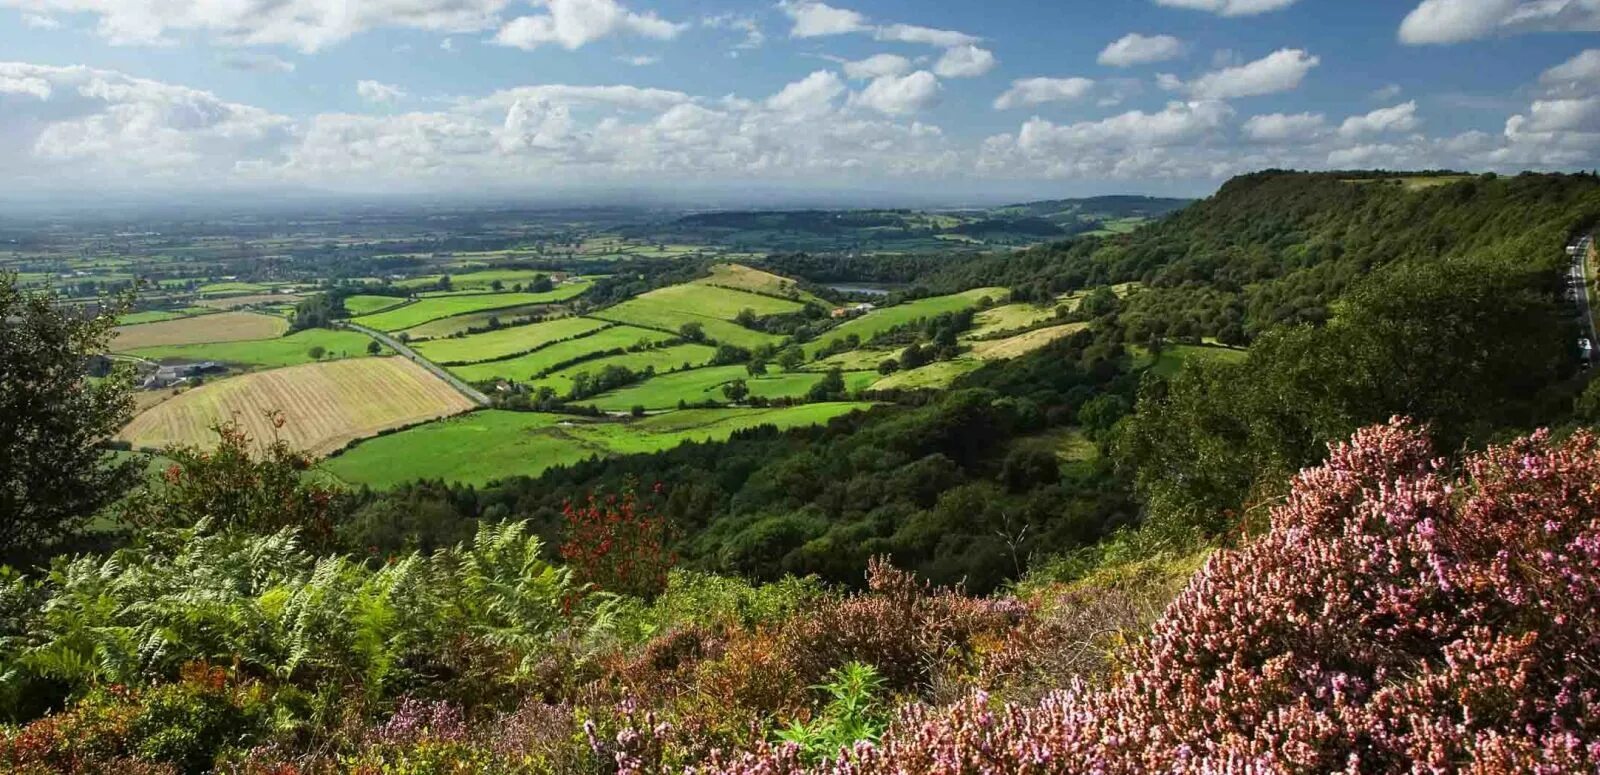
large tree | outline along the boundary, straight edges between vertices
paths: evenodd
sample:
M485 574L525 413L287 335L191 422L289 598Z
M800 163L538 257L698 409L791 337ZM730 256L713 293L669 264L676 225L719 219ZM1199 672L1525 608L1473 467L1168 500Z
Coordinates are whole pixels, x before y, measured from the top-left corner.
M117 462L102 444L126 422L132 410L130 371L115 367L106 378L91 381L86 375L90 362L104 353L117 314L114 308L91 315L61 305L53 294L20 290L13 274L0 273L0 557L14 557L26 550L56 542L80 529L91 516L122 495L136 480L140 466L134 461Z

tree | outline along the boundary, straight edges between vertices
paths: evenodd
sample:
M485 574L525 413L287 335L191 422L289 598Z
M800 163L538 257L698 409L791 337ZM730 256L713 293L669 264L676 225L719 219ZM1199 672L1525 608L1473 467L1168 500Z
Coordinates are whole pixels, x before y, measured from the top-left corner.
M326 354L326 348L321 345L315 345L308 349L308 356L314 360L321 360Z
M382 346L377 340L371 340L367 345L366 349L369 355L377 355L382 351Z
M739 325L748 328L756 328L759 322L756 312L751 308L743 308L737 314L734 321Z
M745 362L751 358L748 350L731 345L723 344L716 349L712 360L713 365L727 365Z
M777 357L777 363L786 371L794 371L804 365L805 359L804 351L797 347L789 347L780 352Z
M747 373L751 376L761 376L767 374L767 366L765 361L760 359L753 359L747 363L746 368Z
M813 401L823 401L836 400L843 397L846 389L841 369L834 367L829 370L821 381L812 386L808 393L808 398Z
M436 284L436 289L442 291L448 291L452 290L452 280L449 274L445 274L440 277Z
M501 280L495 279L497 280L492 281L490 286L493 291L498 292L502 291L504 289L504 285Z
M344 504L338 492L313 482L304 475L314 461L278 437L265 444L257 444L235 420L213 426L219 443L211 450L190 446L173 446L162 453L173 461L158 482L148 482L120 506L122 520L138 528L190 527L205 518L217 529L236 528L264 534L295 527L308 542L326 549L332 546L335 526ZM268 413L275 430L286 422L280 412Z
M550 277L543 274L539 274L534 277L528 287L531 292L538 293L546 293L553 290L553 284Z
M90 382L83 378L88 361L104 352L118 314L127 307L125 302L110 305L91 318L57 305L55 294L22 292L14 275L0 273L0 419L0 519L0 553L7 555L57 542L74 534L93 515L119 498L137 479L142 464L130 459L119 463L100 443L124 426L132 411L132 374L127 368L117 368L103 381Z
M681 338L693 342L697 342L702 341L705 337L703 325L697 322L688 322L681 325L679 329L679 334Z
M722 386L722 392L727 399L733 403L741 403L749 394L749 389L745 380L741 379L736 379Z
M900 366L899 362L892 357L881 362L878 367L878 373L885 375L892 374L899 370Z

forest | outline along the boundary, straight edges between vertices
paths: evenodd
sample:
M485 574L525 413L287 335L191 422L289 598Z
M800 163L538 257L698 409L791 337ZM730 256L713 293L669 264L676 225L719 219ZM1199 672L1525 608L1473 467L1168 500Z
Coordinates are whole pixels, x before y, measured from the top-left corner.
M757 427L663 451L595 459L477 486L423 480L386 490L330 486L303 452L278 439L259 451L236 423L219 426L217 446L172 448L154 477L101 445L130 411L123 377L81 378L114 320L65 312L45 296L0 282L0 385L0 413L19 420L0 448L0 768L21 773L894 772L1398 771L1591 772L1600 766L1600 621L1600 440L1600 393L1577 345L1584 323L1567 297L1568 243L1600 222L1600 179L1592 175L1470 176L1439 186L1408 187L1406 175L1270 171L1229 180L1215 195L1126 233L1084 237L1003 253L770 255L759 266L817 289L829 282L895 282L897 301L992 287L1060 314L1072 332L1018 358L982 363L944 388L855 391L871 408L807 428ZM706 265L628 260L592 284L583 302L600 306L705 276ZM954 342L970 311L879 333L878 342ZM797 313L774 323L806 344L833 323ZM332 316L347 292L304 304L301 317ZM744 226L733 214L711 214L701 225Z

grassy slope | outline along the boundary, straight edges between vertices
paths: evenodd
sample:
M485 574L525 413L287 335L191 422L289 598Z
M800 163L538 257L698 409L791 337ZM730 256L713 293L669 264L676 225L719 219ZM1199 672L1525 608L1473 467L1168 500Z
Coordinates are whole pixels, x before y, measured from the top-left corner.
M661 342L673 339L672 335L657 331L627 326L613 326L584 337L557 343L518 357L498 361L451 367L450 371L465 380L477 382L501 378L521 381L559 365L590 354L631 347L643 340Z
M802 291L792 279L739 264L719 264L713 266L709 277L695 280L694 284L717 286L786 297L804 304L808 303L829 306L828 302L808 292Z
M759 316L790 313L804 309L800 304L750 293L702 285L685 284L658 289L599 312L593 316L603 319L677 332L686 323L699 323L708 337L718 342L749 348L781 341L780 337L743 328L731 321L744 309L751 309Z
M560 341L593 333L609 325L602 321L574 317L515 327L465 337L438 339L416 344L414 349L429 359L442 363L472 363L495 360L527 352Z
M697 369L661 375L639 384L601 395L583 403L608 411L627 411L638 405L650 410L669 409L678 406L680 400L692 404L710 400L727 403L720 387L736 379L745 379L752 395L767 398L802 397L826 375L819 372L803 372L785 373L777 371L761 377L748 376L743 364ZM875 372L851 372L844 375L847 389L852 391L866 386L879 377Z
M543 294L520 293L481 294L421 299L413 303L370 315L354 318L352 322L382 331L397 331L415 327L431 321L469 313L556 301L571 297L562 295L562 289Z
M692 410L625 422L597 422L559 415L491 410L481 411L370 440L323 464L324 468L344 481L384 488L424 477L477 485L512 476L535 476L552 467L571 464L596 455L647 453L668 449L686 442L725 439L737 430L769 424L785 428L821 423L869 404L840 403L769 409Z
M987 297L996 301L1005 299L1009 292L1003 288L978 288L946 296L931 297L876 310L848 321L824 333L804 347L808 356L816 354L830 343L855 333L863 343L869 340L876 334L921 319L977 306L980 299Z
M344 306L352 317L368 315L403 304L407 299L399 297L368 295L354 295L347 297L344 301Z
M549 387L559 395L567 395L572 391L575 375L582 373L597 375L609 366L621 366L638 373L652 367L658 375L685 368L696 368L709 362L715 354L714 348L698 344L682 344L676 346L622 354L583 362L529 382L534 388Z
M164 346L137 349L127 353L152 360L197 361L212 360L241 366L274 368L313 362L309 349L320 345L326 352L322 360L368 356L367 348L373 340L364 334L353 331L337 331L322 329L309 329L274 339Z

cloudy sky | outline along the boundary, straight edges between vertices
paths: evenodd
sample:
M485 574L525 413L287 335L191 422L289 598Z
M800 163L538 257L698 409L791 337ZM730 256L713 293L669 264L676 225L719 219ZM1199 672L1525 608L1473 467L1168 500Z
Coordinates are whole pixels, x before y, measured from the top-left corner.
M630 190L859 190L955 196L1116 192L1203 194L1230 175L1262 167L1337 168L1586 169L1600 162L1600 0L1085 0L945 2L902 0L235 0L0 0L0 182L11 193L330 191L349 193Z

